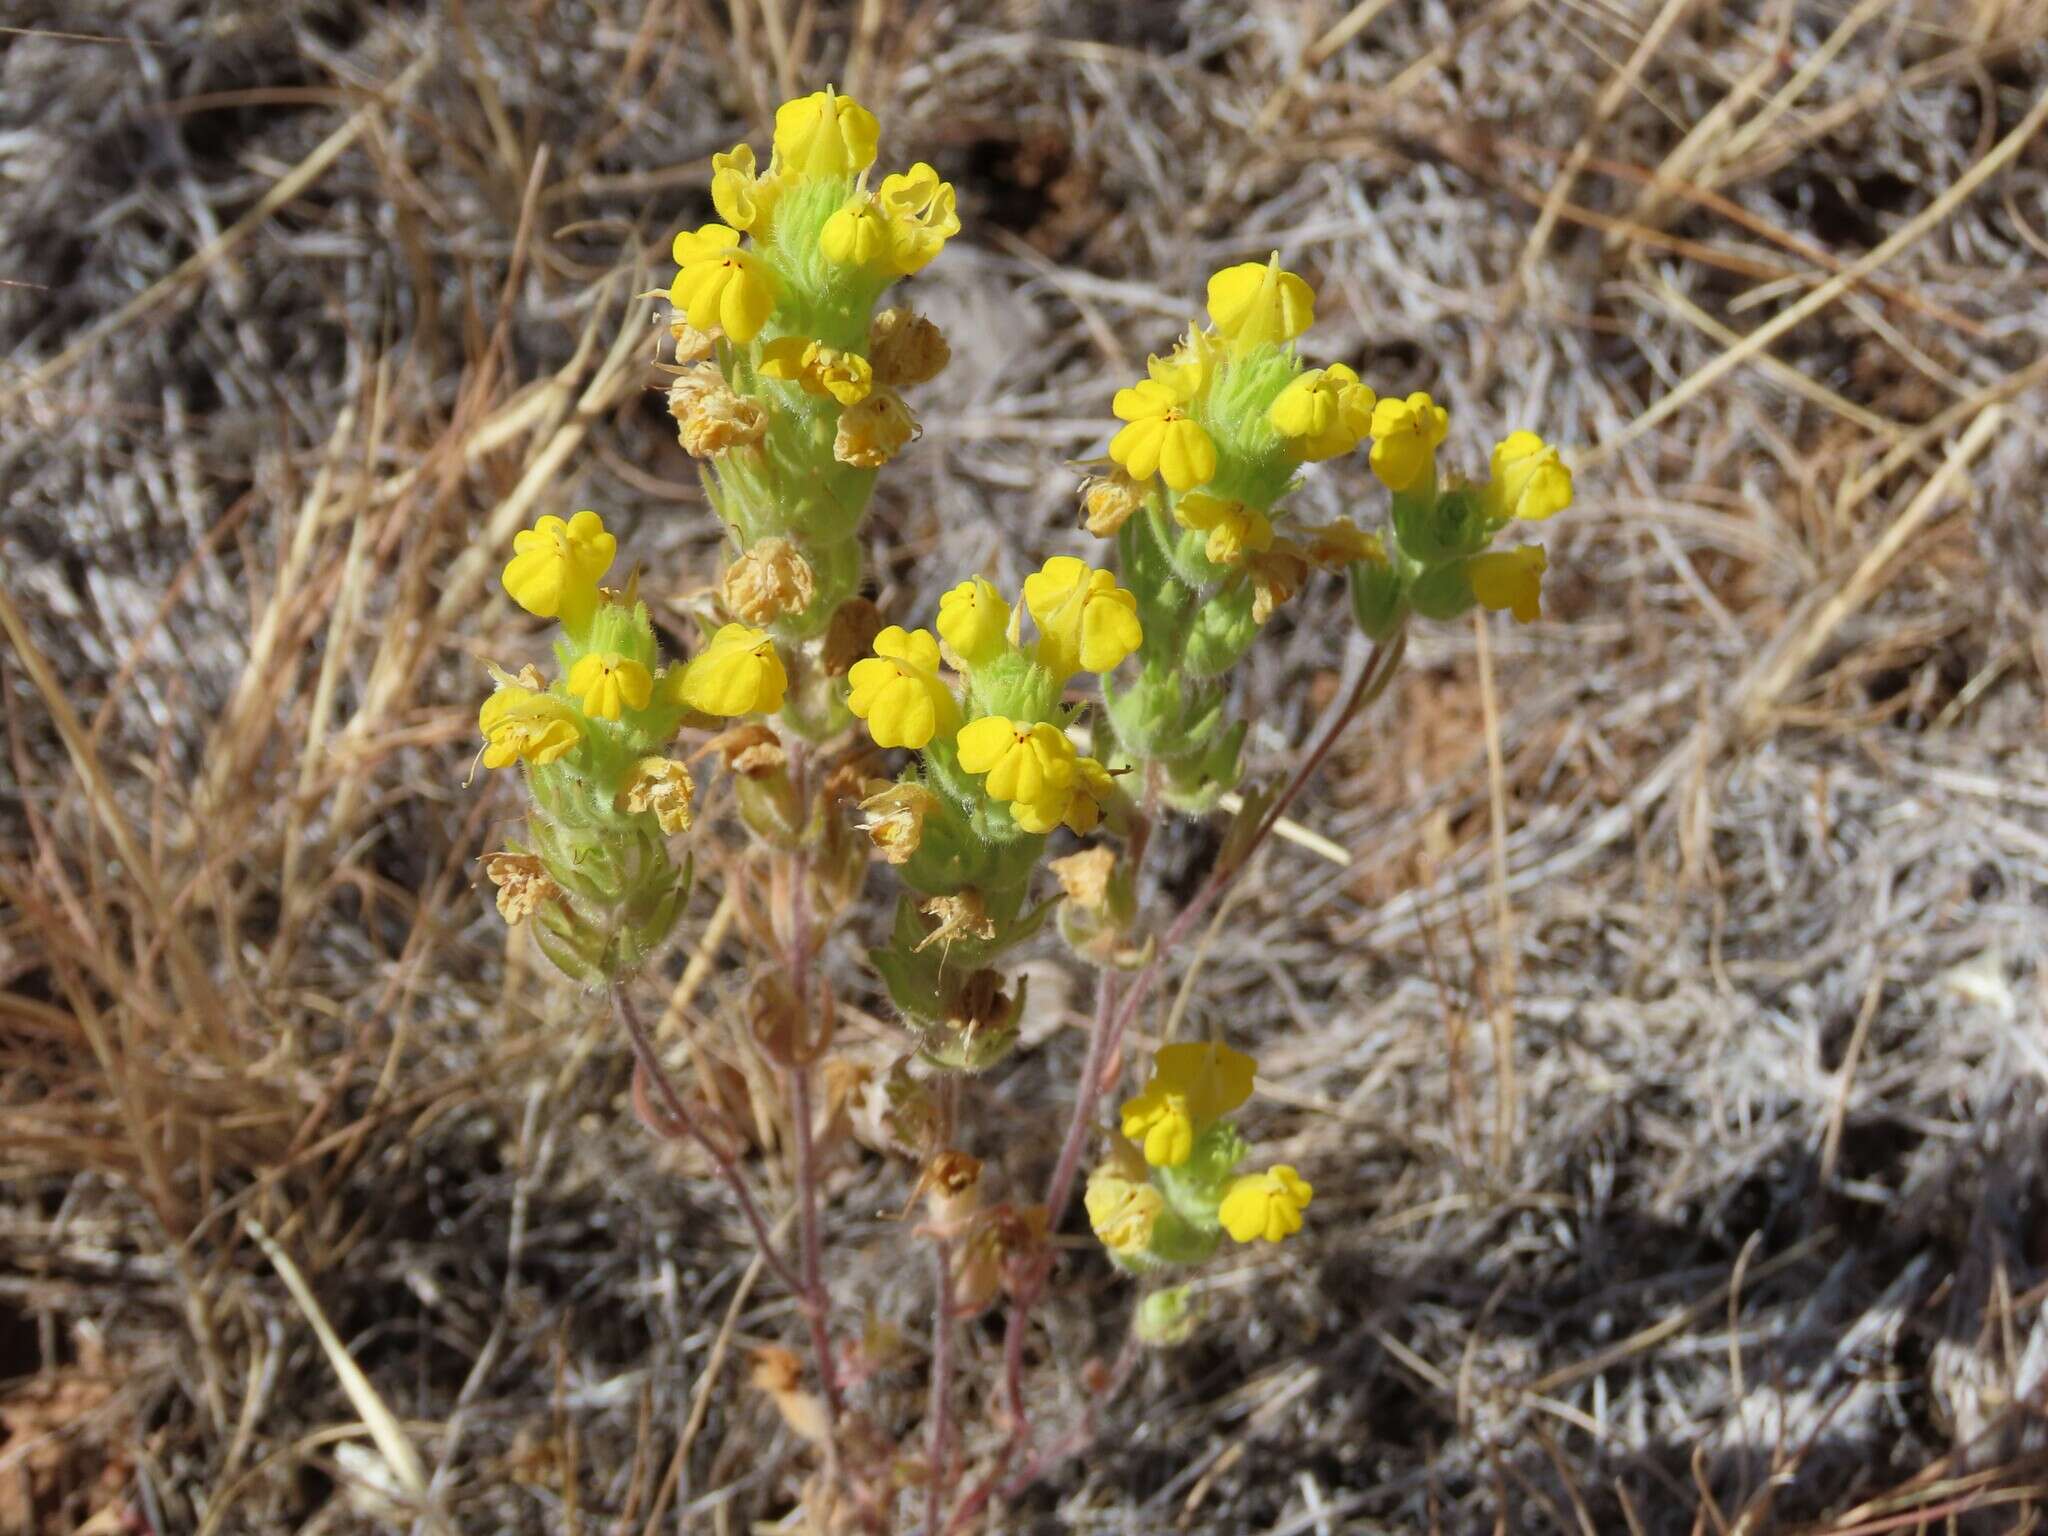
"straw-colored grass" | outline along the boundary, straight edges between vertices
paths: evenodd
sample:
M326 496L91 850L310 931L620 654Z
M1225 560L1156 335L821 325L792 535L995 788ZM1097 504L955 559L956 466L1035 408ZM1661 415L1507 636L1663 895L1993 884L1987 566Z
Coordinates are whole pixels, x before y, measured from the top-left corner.
M1390 695L1351 735L1138 1035L1224 1030L1262 1062L1257 1134L1318 1188L1303 1242L1223 1256L1198 1279L1209 1323L1092 1409L1097 1433L990 1530L1745 1532L2034 1529L2048 1485L2048 511L2048 7L2039 0L1412 0L944 5L925 0L369 5L366 0L29 0L0 42L0 1533L792 1530L811 1455L746 1379L745 1353L803 1330L706 1167L656 1146L632 1118L629 1056L601 1006L550 977L473 886L516 798L468 768L484 658L517 664L534 642L493 581L511 533L540 512L600 506L674 621L717 569L717 532L658 398L652 305L673 228L705 219L708 155L762 129L781 96L832 79L881 111L889 154L927 158L960 187L966 231L918 286L957 354L878 510L875 596L892 618L921 612L965 569L1015 579L1049 552L1085 552L1064 461L1099 450L1111 391L1174 336L1211 266L1279 247L1321 290L1317 345L1385 391L1429 388L1452 406L1454 463L1525 422L1577 448L1580 505L1551 526L1548 621L1530 629L1427 628ZM758 918L739 839L711 831L690 921L644 995L675 1065L754 1133L747 1166L774 1218L787 1206L786 1144L737 1017ZM871 1328L862 1402L921 1447L930 1279L899 1220L915 1171L874 1148L857 1111L829 1169L834 1301ZM1002 1192L1041 1185L1080 1057L1085 977L1051 946L1035 957L1028 1048L964 1093L966 1139ZM1343 595L1318 588L1272 624L1244 677L1259 772L1283 772L1338 678ZM1071 1428L1120 1340L1130 1292L1078 1241L1030 1343L1032 1415ZM859 923L832 953L849 1061L881 1066L900 1048L859 962ZM987 1454L999 1329L959 1337L963 1451ZM1169 905L1213 858L1222 822L1173 827L1155 858ZM1381 504L1356 465L1301 493L1314 514Z

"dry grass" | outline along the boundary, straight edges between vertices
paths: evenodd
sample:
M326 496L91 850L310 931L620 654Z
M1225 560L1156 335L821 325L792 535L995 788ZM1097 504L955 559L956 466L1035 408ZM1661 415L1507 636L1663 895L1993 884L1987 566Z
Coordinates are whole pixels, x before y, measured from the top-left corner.
M1257 1129L1315 1177L1313 1240L1204 1274L1213 1328L1141 1367L1094 1449L1012 1510L1006 1529L1743 1531L2033 1528L2048 1481L2048 1033L2048 537L2043 514L2048 323L2048 7L2035 0L1369 0L1363 4L914 3L242 4L27 0L0 35L0 698L0 1531L739 1530L787 1512L807 1461L734 1357L799 1329L711 1181L650 1145L627 1111L628 1057L592 1001L545 979L472 888L472 861L515 807L501 784L464 785L481 660L528 644L489 580L510 531L537 511L597 504L678 598L714 573L716 532L650 386L650 305L669 230L705 216L704 164L793 87L836 78L882 109L890 152L928 156L961 188L968 233L920 285L958 359L878 517L878 599L920 612L955 571L1081 548L1062 460L1097 446L1111 387L1171 334L1211 265L1281 245L1325 295L1317 342L1379 384L1448 399L1468 458L1496 424L1535 422L1583 445L1580 506L1554 528L1552 619L1528 631L1433 630L1301 813L1350 863L1279 843L1207 945L1182 1028L1227 1024L1269 1074ZM863 1390L882 1423L912 1433L920 1413L928 1277L899 1259L906 1167L852 1146L832 1173L838 1304L904 1342ZM1038 1184L1079 1053L1079 979L1046 954L1032 1049L969 1091L973 1146L1018 1190ZM749 921L704 890L672 964L668 1038L746 1104L734 1019ZM1248 666L1260 762L1280 767L1335 679L1342 597L1319 590L1275 626ZM1081 1255L1034 1351L1036 1412L1072 1415L1086 1357L1115 1350L1127 1293ZM1351 466L1316 480L1313 510L1375 504ZM1217 829L1189 824L1167 839L1173 869L1198 874ZM777 1208L784 1173L768 1118L754 1171ZM996 1337L969 1331L962 1371L985 1377Z

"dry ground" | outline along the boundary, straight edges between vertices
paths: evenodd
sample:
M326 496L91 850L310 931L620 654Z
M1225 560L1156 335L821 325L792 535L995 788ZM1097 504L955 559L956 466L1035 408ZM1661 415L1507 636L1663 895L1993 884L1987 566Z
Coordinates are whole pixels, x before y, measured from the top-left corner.
M1188 1018L1258 1050L1268 1084L1254 1123L1317 1183L1310 1238L1205 1273L1210 1323L1189 1348L1148 1358L1088 1451L1006 1517L1006 1531L1675 1531L2031 1529L2048 1476L2048 801L2044 349L2048 342L2048 6L2031 0L1271 0L1254 3L596 0L377 5L362 0L10 0L0 35L0 698L0 1531L319 1532L398 1528L391 1437L411 1445L461 1531L738 1530L787 1514L807 1458L745 1381L741 1345L797 1336L787 1298L749 1275L740 1226L700 1168L663 1161L626 1111L627 1056L587 999L545 978L472 889L472 861L516 808L503 782L466 783L481 660L530 643L490 581L509 532L537 511L600 506L670 593L715 571L715 531L650 383L650 321L669 231L706 217L706 156L763 124L783 92L837 79L883 112L886 156L929 158L960 187L966 233L917 287L959 352L878 515L878 599L920 613L958 570L1081 549L1064 460L1099 447L1110 390L1173 334L1211 266L1281 247L1323 292L1317 350L1451 403L1460 459L1524 421L1581 446L1580 506L1552 527L1549 621L1527 630L1430 629L1393 694L1351 738L1300 817L1350 857L1276 847L1206 949ZM833 1176L838 1304L903 1340L867 1393L886 1423L916 1426L929 1302L923 1266L900 1263L904 1165L851 1150ZM1036 1185L1079 1058L1078 974L1045 951L1031 1047L970 1091L975 1145L1008 1189ZM1276 622L1247 669L1261 767L1283 767L1333 680L1346 619L1323 588ZM1038 1412L1071 1414L1087 1354L1115 1348L1129 1294L1081 1248L1035 1352ZM707 881L662 986L700 956L670 1030L726 1061L743 953ZM1188 824L1169 842L1164 903L1215 853L1216 827ZM1380 506L1356 464L1317 478L1315 507ZM750 1168L779 1203L779 1155Z

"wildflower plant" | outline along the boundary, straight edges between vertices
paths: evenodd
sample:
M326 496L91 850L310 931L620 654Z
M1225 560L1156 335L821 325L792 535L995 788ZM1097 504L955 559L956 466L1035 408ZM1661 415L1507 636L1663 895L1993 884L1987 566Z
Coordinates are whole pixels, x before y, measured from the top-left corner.
M1208 281L1208 326L1194 325L1166 356L1149 359L1146 378L1116 393L1107 465L1082 488L1083 522L1091 533L1112 539L1145 635L1134 679L1104 683L1107 713L1126 765L1156 765L1171 804L1204 809L1238 780L1245 723L1231 714L1228 676L1263 626L1318 570L1347 573L1359 627L1375 642L1392 642L1410 614L1451 619L1478 603L1528 621L1538 616L1542 550L1488 548L1510 521L1547 518L1570 503L1572 481L1558 454L1532 432L1515 432L1494 449L1492 481L1477 486L1437 474L1436 456L1448 433L1448 413L1425 393L1382 399L1342 362L1310 367L1295 345L1314 322L1315 294L1274 256L1220 270ZM1303 467L1348 455L1368 444L1371 471L1393 496L1388 533L1363 532L1351 517L1314 525L1296 518L1284 503L1299 488Z
M731 547L691 657L664 658L635 578L607 589L617 542L594 511L544 517L514 540L503 586L526 612L554 623L552 669L497 670L479 719L486 767L520 774L528 799L524 836L484 860L501 909L575 982L606 990L635 1050L635 1107L656 1135L690 1139L715 1162L810 1333L810 1365L780 1347L757 1358L755 1378L793 1429L824 1448L815 1503L849 1529L884 1529L899 1495L922 1492L928 1531L964 1529L1031 1457L1022 1377L1030 1317L1056 1275L1051 1239L1084 1172L1085 1217L1109 1262L1134 1279L1133 1338L1162 1347L1189 1337L1199 1317L1177 1278L1231 1244L1281 1243L1304 1230L1315 1189L1299 1169L1257 1155L1254 1060L1222 1039L1168 1042L1106 1126L1100 1100L1167 960L1270 835L1346 723L1387 685L1411 622L1453 620L1476 606L1536 619L1546 556L1536 545L1494 546L1510 525L1552 517L1572 500L1560 453L1528 430L1501 439L1480 482L1438 471L1450 417L1427 393L1381 397L1349 366L1302 356L1317 297L1278 257L1226 267L1208 280L1207 317L1112 400L1116 423L1081 495L1084 526L1113 545L1113 562L1051 556L1010 592L968 573L927 612L889 624L864 594L860 531L877 473L918 434L903 392L936 378L949 352L936 326L883 297L934 260L960 228L952 188L926 163L876 177L879 123L853 99L827 89L780 107L765 168L746 143L714 157L710 196L720 218L675 236L668 403ZM695 784L674 743L694 731L722 751L750 848L720 857L730 879L765 866L767 902L746 1009L792 1149L796 1238L790 1252L773 1236L716 1115L674 1087L632 1005L632 978L670 939L691 886L692 860L671 842L692 829ZM860 1092L878 1096L882 1128L915 1161L936 1290L931 1421L922 1457L894 1445L860 1403L860 1350L836 1327L824 1242L820 1156ZM1146 856L1162 815L1207 813L1242 779L1246 725L1231 674L1263 627L1320 572L1342 577L1370 654L1283 786L1244 794L1217 861L1190 901L1162 922L1144 911ZM1043 1198L991 1199L974 1139L974 1081L1016 1049L1025 996L1014 953L1052 929L1097 973L1088 1051ZM905 1052L879 1085L831 1055L838 983L823 966L826 935L839 922L863 924L871 970L900 1022ZM951 1336L960 1319L1007 1302L1000 1451L955 1501L966 1453L952 1423ZM1382 526L1305 522L1290 505L1311 467L1357 451L1391 499ZM897 888L886 918L858 904L870 853Z

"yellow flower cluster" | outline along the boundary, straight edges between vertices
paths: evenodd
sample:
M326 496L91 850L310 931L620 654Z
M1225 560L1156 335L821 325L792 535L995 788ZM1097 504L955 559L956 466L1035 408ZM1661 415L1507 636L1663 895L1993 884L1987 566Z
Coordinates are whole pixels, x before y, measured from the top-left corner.
M675 235L673 254L679 268L668 293L677 315L677 364L701 363L681 374L669 392L681 442L696 457L723 460L762 444L773 413L790 410L807 417L811 399L837 410L836 428L802 434L795 452L859 470L878 469L918 435L917 422L898 391L935 377L950 355L938 328L900 306L869 318L876 297L894 281L924 269L960 229L954 189L922 161L869 187L879 140L878 120L855 100L828 89L784 103L776 113L771 156L764 170L746 143L714 156L711 193L720 220ZM719 504L730 522L756 515L745 536L802 529L770 527L763 492L743 482ZM858 493L838 486L831 493L841 505ZM764 390L760 379L790 388Z
M532 667L517 677L497 673L500 686L487 698L479 714L484 766L495 769L521 763L540 768L563 760L587 738L592 722L625 723L636 731L668 727L682 707L725 717L774 712L781 708L788 679L772 640L763 630L728 623L689 664L654 672L651 630L630 596L613 602L599 584L616 557L617 542L596 512L583 509L567 520L548 514L514 537L514 555L501 574L504 589L526 612L563 623L568 667L559 689L550 689ZM657 800L672 809L678 792L672 775ZM609 637L604 644L588 643L597 632ZM651 800L635 809L659 809Z
M1117 392L1111 406L1121 425L1108 444L1116 475L1089 480L1082 492L1089 531L1109 537L1147 504L1149 484L1164 483L1163 509L1179 527L1201 536L1198 547L1209 565L1242 574L1255 593L1258 622L1298 589L1308 570L1342 554L1326 540L1289 538L1278 526L1285 514L1272 500L1292 487L1293 466L1340 457L1369 442L1372 473L1393 493L1434 497L1436 456L1449 431L1449 414L1424 391L1382 399L1346 364L1301 368L1290 345L1314 322L1315 293L1301 277L1280 267L1277 253L1267 261L1239 264L1213 274L1207 286L1208 329L1193 329L1170 355L1148 359L1147 378ZM1494 448L1491 483L1478 489L1486 514L1497 522L1548 518L1571 503L1572 479L1557 450L1533 433L1520 430ZM1469 591L1483 604L1534 617L1541 559L1517 551L1472 565Z
M879 123L865 107L829 88L778 107L769 166L761 172L751 147L743 143L713 158L712 199L722 221L676 236L674 255L680 269L670 299L694 329L709 332L714 326L735 343L752 342L774 315L779 297L791 277L790 260L807 254L791 248L792 235L807 241L831 263L891 279L921 271L960 230L954 189L921 161L906 173L887 175L872 192L866 184L879 144ZM842 183L847 192L816 229L789 228L797 188ZM741 249L742 234L755 242L752 250Z
M1037 835L1063 824L1082 834L1094 828L1114 790L1113 778L1100 762L1079 753L1059 721L1047 718L1061 685L1079 672L1110 672L1143 643L1135 597L1106 572L1071 557L1053 557L1023 582L1023 604L1037 630L1031 648L1021 646L1021 617L985 578L970 578L943 594L936 623L938 634L889 626L875 638L871 654L848 671L848 707L879 746L923 751L938 742L948 745L960 771L979 779L984 795L1007 806L1018 828ZM971 719L941 669L948 663L980 683L969 694L980 710Z
M1122 1106L1121 1127L1125 1140L1089 1178L1084 1200L1093 1231L1114 1256L1140 1269L1157 1262L1190 1263L1213 1249L1218 1229L1239 1243L1278 1242L1302 1228L1302 1212L1312 1200L1313 1188L1288 1164L1244 1176L1234 1173L1245 1147L1226 1121L1252 1094L1256 1066L1251 1058L1215 1042L1164 1045L1155 1055L1153 1073L1145 1089Z

